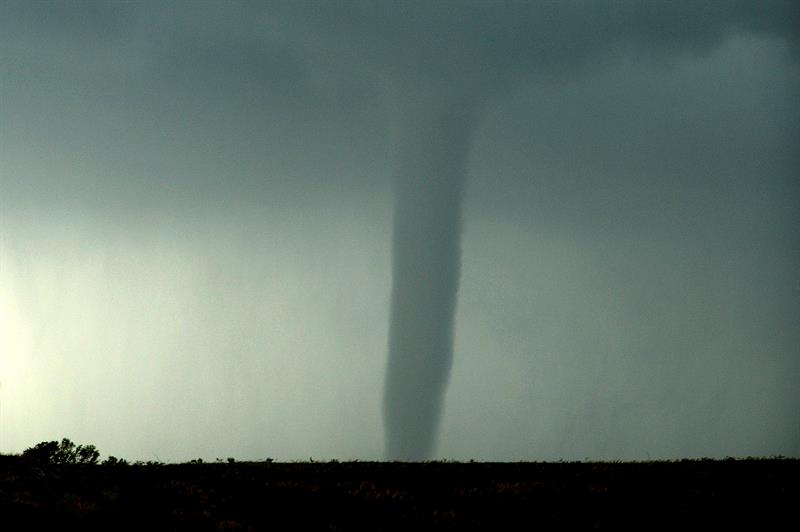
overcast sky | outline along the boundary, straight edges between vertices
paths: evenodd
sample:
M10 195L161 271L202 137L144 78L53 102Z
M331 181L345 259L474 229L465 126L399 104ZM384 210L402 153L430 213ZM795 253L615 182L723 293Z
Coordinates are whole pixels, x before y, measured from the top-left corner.
M18 452L40 441L66 437L130 459L186 460L195 457L380 459L383 455L382 402L391 288L392 174L403 111L421 87L458 102L466 93L484 95L467 160L460 287L456 311L454 356L436 454L440 458L494 460L621 459L800 454L800 58L797 2L486 2L0 2L0 452Z

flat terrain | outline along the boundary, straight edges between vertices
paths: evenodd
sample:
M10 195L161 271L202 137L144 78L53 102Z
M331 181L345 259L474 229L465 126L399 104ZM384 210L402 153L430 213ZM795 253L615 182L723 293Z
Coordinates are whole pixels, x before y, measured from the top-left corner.
M595 463L370 463L366 462L298 463L220 463L160 465L38 465L14 456L0 456L0 526L4 531L48 529L117 530L253 530L281 529L352 530L398 530L463 529L502 530L559 529L716 530L734 526L760 530L793 529L798 524L800 493L800 459L707 460L667 462Z

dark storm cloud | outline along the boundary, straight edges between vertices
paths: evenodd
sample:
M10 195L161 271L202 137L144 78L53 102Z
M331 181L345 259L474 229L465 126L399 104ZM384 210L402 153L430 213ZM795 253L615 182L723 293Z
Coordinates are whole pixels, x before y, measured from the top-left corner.
M447 278L434 288L411 282L416 298L404 310L411 345L420 330L446 353L434 364L437 383L412 399L429 397L420 456L430 453L443 400L460 270L461 198L465 196L467 306L456 324L456 415L475 404L463 386L476 384L468 372L492 374L509 361L487 366L472 345L483 345L481 352L520 352L520 371L506 377L512 382L531 368L559 368L557 360L591 369L560 374L576 391L593 369L594 345L630 362L628 380L664 369L664 384L609 402L644 416L679 401L668 390L694 398L707 397L692 389L724 365L724 351L759 379L770 363L790 376L796 334L770 334L800 314L792 296L797 262L797 57L800 5L796 2L4 2L0 7L0 212L15 256L45 256L49 245L35 239L26 242L24 228L65 226L64 242L95 240L112 249L120 240L139 250L155 264L166 260L162 274L140 268L135 258L117 257L131 277L145 283L152 277L177 285L174 300L162 299L158 290L144 291L176 312L196 313L208 340L223 352L227 331L238 326L260 341L234 341L230 352L261 353L250 344L271 342L241 308L268 312L240 289L258 292L260 263L286 250L302 265L336 252L309 219L343 219L355 211L384 227L395 183L395 279L412 276L421 263L396 257L399 248L420 260L434 247L442 253L426 257ZM186 312L196 287L177 274L194 260L211 264L221 290ZM446 116L453 101L473 115L449 146L420 119ZM625 448L626 435L638 433L610 414L572 415L573 439L590 438L592 417L623 425L607 452ZM361 294L346 270L360 271L364 244L342 237L354 263L343 260L318 292L325 294L340 278ZM533 370L518 392L516 424L523 428L536 410L526 387L544 377ZM413 307L442 307L438 334L421 329L424 316ZM402 197L402 189L425 173L450 174ZM720 386L715 399L721 411L736 403L728 389ZM506 382L502 376L487 380L489 403ZM743 370L728 379L756 397ZM468 436L453 444L452 420L446 448L466 452ZM314 296L292 317L317 316ZM169 358L168 332L158 328L159 353ZM447 162L414 143L453 153ZM782 395L784 408L798 405L797 393ZM748 356L761 350L769 361L759 367ZM143 244L165 232L186 237ZM400 246L403 222L416 229ZM686 352L681 364L666 362L674 352ZM306 271L287 258L286 270ZM213 285L200 271L198 287ZM210 358L214 350L189 343ZM115 285L115 270L100 270ZM441 196L444 203L432 206L424 201ZM377 288L370 299L384 304Z
M254 180L250 176L276 160L319 159L320 164L293 176L298 185L315 182L314 175L347 147L329 148L337 140L349 138L355 152L338 160L361 158L334 178L352 189L365 185L355 168L367 165L375 152L386 158L392 142L389 134L360 136L359 129L376 130L392 119L386 101L413 93L416 84L445 84L447 92L489 94L525 89L524 81L565 80L603 68L620 55L631 54L647 61L663 61L687 52L705 53L735 32L754 32L797 41L798 5L792 2L327 2L7 2L3 4L3 37L2 89L6 103L1 110L7 136L30 139L28 150L38 143L54 164L81 165L78 180L95 173L105 176L92 184L113 197L116 189L108 181L129 181L118 192L144 192L168 181L184 186L210 182L220 172L231 175L245 197L270 177ZM76 152L86 155L75 162Z
M35 35L78 40L99 41L114 40L119 37L120 32L125 32L138 8L135 3L107 2L96 0L77 0L69 2L48 1L28 2L17 0L10 0L4 3L5 24L7 29L16 28L17 33L28 31Z
M458 79L481 86L485 83L504 86L520 79L538 79L573 75L577 70L603 65L614 52L665 55L688 51L696 53L711 50L726 37L737 32L770 34L796 41L800 10L796 4L787 1L759 2L652 2L630 1L606 2L577 1L549 2L418 1L386 2L357 1L340 3L318 2L291 4L293 27L308 28L329 54L348 52L347 60L370 60L377 66L399 71L400 76L443 80Z
M352 85L374 82L374 69L399 70L400 76L450 80L453 76L475 83L505 84L517 78L546 77L605 62L609 53L628 50L638 53L668 54L685 51L708 51L734 32L757 32L797 40L800 9L795 2L777 0L766 2L686 2L600 2L578 1L554 2L411 1L397 2L356 1L342 2L69 2L8 2L4 6L8 42L16 36L36 36L42 44L76 42L96 46L119 46L121 51L140 40L149 41L146 53L159 54L166 63L161 74L168 75L175 67L212 80L227 79L231 87L255 83L267 89L274 83L289 83L302 90L302 72L329 62L346 78L359 77Z

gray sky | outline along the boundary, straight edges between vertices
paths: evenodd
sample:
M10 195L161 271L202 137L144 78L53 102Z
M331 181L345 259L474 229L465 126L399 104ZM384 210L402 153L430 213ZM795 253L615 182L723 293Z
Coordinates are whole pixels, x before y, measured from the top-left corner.
M12 1L0 3L0 451L9 452L65 436L132 459L246 458L381 458L383 451L381 409L389 317L392 175L402 105L417 86L433 87L456 100L477 87L486 98L468 157L461 280L455 325L455 350L436 456L491 460L620 459L800 454L800 149L799 7L793 2L444 2L134 3Z

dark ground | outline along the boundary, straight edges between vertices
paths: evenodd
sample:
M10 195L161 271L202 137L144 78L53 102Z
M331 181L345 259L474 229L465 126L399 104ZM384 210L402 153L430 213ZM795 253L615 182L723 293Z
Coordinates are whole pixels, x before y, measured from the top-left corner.
M480 529L484 530L621 529L717 530L732 527L759 530L792 530L797 529L800 512L800 459L778 459L621 463L377 463L359 462L327 463L220 463L161 465L38 465L15 456L0 456L0 527L3 531L26 530L265 530L270 529L375 530Z

